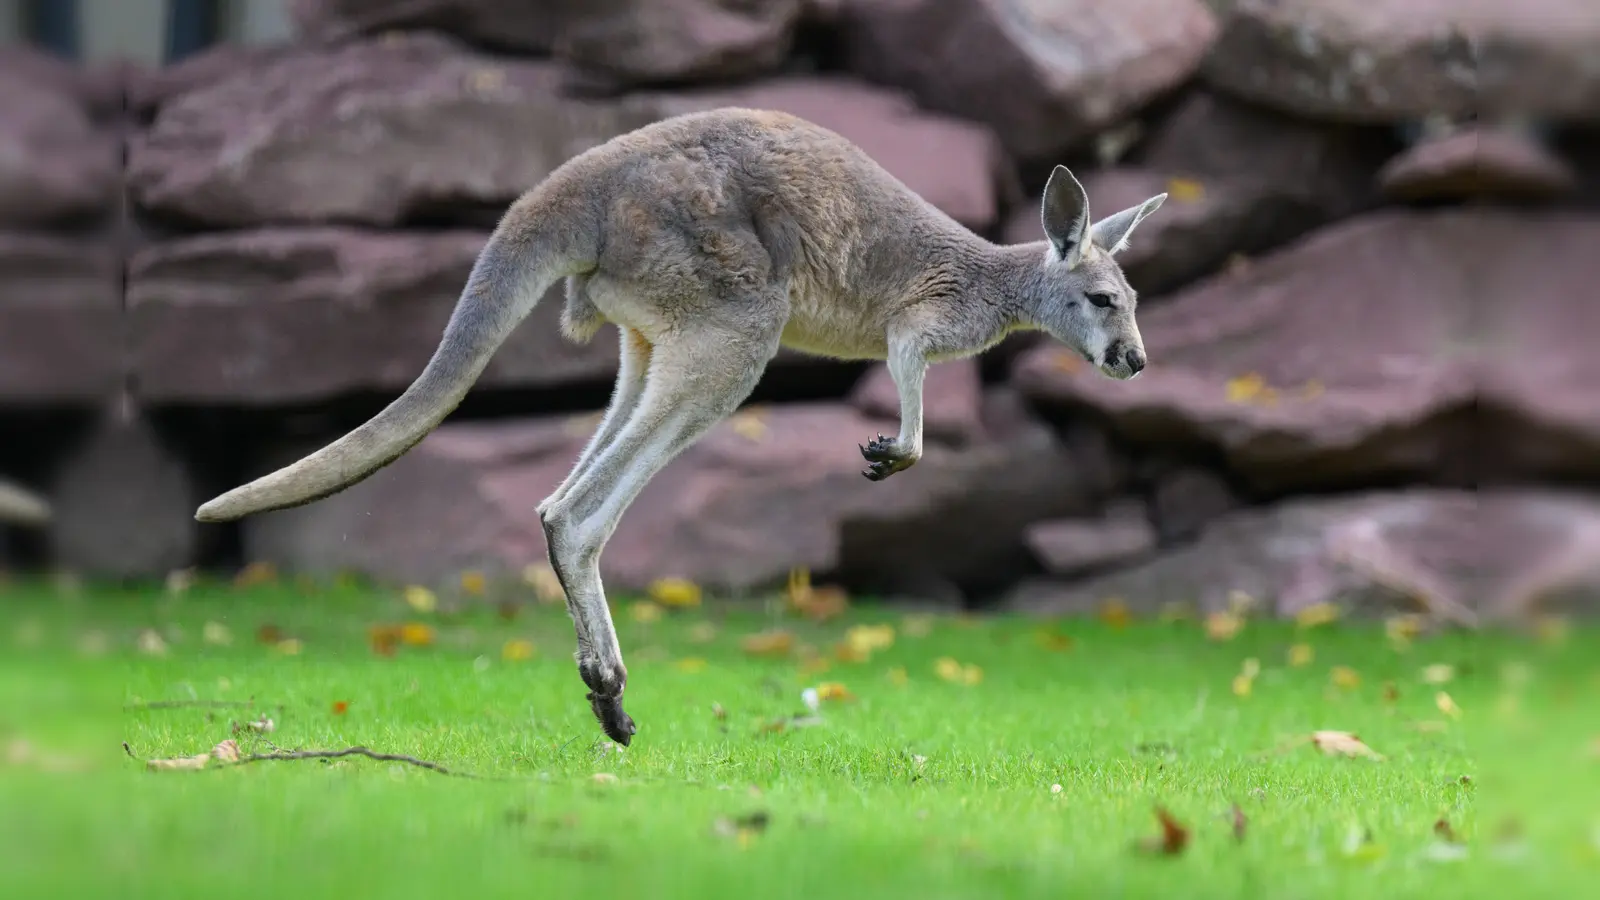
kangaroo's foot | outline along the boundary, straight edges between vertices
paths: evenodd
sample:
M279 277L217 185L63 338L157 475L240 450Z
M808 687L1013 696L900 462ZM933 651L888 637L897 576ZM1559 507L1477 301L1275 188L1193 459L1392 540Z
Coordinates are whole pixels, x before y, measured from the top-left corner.
M879 434L864 446L860 446L860 451L869 464L863 475L873 481L880 481L897 472L905 470L917 462L919 455L900 447L896 438Z

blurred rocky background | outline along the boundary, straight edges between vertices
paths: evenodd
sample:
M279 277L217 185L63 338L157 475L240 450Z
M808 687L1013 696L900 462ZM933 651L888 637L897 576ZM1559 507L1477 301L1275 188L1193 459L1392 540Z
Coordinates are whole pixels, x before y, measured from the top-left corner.
M1247 595L1284 614L1326 602L1468 622L1554 610L1596 610L1600 595L1600 183L1600 7L1588 0L148 0L2 0L0 67L0 557L13 570L64 569L92 579L158 579L175 570L266 562L296 572L358 571L386 581L433 581L470 569L515 579L545 554L534 508L567 471L608 397L617 354L610 329L584 347L562 341L553 297L520 328L453 419L407 456L357 487L308 507L202 528L191 519L197 503L329 440L382 407L423 368L487 232L510 201L578 151L666 115L732 104L788 110L841 132L954 219L999 242L1039 240L1038 191L1053 164L1072 166L1100 215L1169 192L1122 259L1140 300L1151 369L1134 383L1104 380L1048 341L1018 338L976 360L936 365L927 383L928 456L885 485L863 480L857 442L896 425L896 397L885 368L782 355L748 406L657 477L624 519L601 562L613 591L676 575L736 595L780 585L798 567L860 593L974 607L1070 612L1119 599L1134 610L1184 602L1215 609Z

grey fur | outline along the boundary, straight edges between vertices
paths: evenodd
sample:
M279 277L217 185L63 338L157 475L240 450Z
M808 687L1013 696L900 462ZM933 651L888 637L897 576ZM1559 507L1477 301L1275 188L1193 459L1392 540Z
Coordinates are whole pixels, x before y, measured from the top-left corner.
M781 345L833 358L886 360L901 396L901 427L897 437L878 437L861 448L873 481L915 465L923 451L922 384L928 363L979 354L1016 330L1039 329L1056 336L1113 378L1134 378L1145 359L1135 316L1136 297L1112 257L1140 221L1161 204L1164 194L1093 225L1084 189L1065 167L1056 167L1041 206L1046 241L1001 247L979 237L919 197L843 137L795 117L771 111L727 108L666 119L575 156L509 207L478 261L435 354L415 383L376 417L320 451L208 502L196 514L201 521L221 521L306 503L356 484L415 445L454 409L500 344L556 279L568 279L562 329L573 341L588 341L606 321L619 326L623 353L616 390L606 417L566 480L539 507L552 565L563 583L578 639L578 665L606 734L626 745L635 727L620 706L627 675L601 585L598 557L628 505L666 463L742 404Z

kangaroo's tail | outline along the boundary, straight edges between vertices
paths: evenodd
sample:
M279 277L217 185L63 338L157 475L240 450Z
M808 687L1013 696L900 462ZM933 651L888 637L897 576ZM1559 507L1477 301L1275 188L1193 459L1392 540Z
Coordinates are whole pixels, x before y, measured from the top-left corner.
M42 499L19 487L4 481L0 481L0 523L6 523L31 526L43 525L51 519L51 512L48 504Z
M457 407L499 347L558 279L585 267L564 244L547 225L529 221L529 209L512 208L479 255L438 346L422 373L402 394L372 418L329 445L296 462L210 500L198 509L196 519L203 522L229 521L255 513L303 505L338 492L370 476L417 445Z

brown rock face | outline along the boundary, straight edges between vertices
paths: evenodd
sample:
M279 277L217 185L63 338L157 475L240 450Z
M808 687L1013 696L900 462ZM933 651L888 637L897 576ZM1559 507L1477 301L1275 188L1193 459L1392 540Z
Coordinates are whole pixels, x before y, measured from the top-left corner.
M122 380L123 364L119 260L105 242L91 238L71 239L39 234L0 232L0 401L28 405L97 403L113 395Z
M1216 21L1201 0L1135 0L1114 4L1077 0L850 0L843 5L839 26L849 68L869 79L908 88L923 106L990 124L1010 152L1029 160L1050 160L1188 78L1196 70L1216 34Z
M589 73L627 84L658 83L745 77L776 68L788 52L805 3L798 0L494 0L292 0L290 11L303 34L334 39L397 29L430 29L449 33L479 45L515 51L552 52Z
M1147 612L1167 603L1195 603L1207 611L1226 607L1228 595L1236 590L1268 603L1268 609L1287 616L1316 603L1335 603L1362 612L1424 612L1445 621L1469 623L1487 618L1507 619L1600 599L1600 572L1593 564L1600 541L1600 505L1591 499L1540 491L1410 491L1368 493L1334 498L1305 498L1236 513L1212 525L1196 543L1164 554L1145 563L1076 584L1035 580L1010 597L1012 608L1050 614L1090 610L1105 596L1120 596Z
M628 511L601 558L602 572L611 590L637 589L667 574L692 578L709 587L734 590L779 584L793 566L846 573L852 582L884 585L934 578L977 583L1017 561L1024 525L1041 518L1087 512L1114 486L1115 469L1105 451L1090 444L1063 444L1040 425L996 429L1004 438L956 451L933 444L924 459L881 490L863 478L857 444L888 424L836 405L787 405L748 411L718 426L653 480ZM249 555L301 570L352 568L391 578L435 579L467 567L513 572L544 559L545 549L535 507L565 476L594 425L587 417L573 421L539 420L499 424L446 425L385 470L346 491L305 507L254 517L245 523Z
M1436 476L1445 460L1462 460L1441 420L1468 412L1475 394L1475 312L1466 300L1483 295L1460 261L1506 254L1496 218L1455 211L1437 214L1383 213L1331 227L1280 253L1257 260L1245 272L1213 278L1140 314L1150 364L1138 380L1110 382L1063 350L1042 346L1018 362L1018 386L1043 403L1101 410L1127 439L1156 448L1198 443L1220 449L1245 483L1267 491L1358 484L1389 475Z
M1524 113L1540 117L1593 120L1600 116L1600 69L1592 61L1600 57L1600 23L1590 0L1535 0L1517 5L1491 0L1210 0L1221 22L1221 35L1206 62L1205 75L1216 86L1291 113L1348 121L1390 122L1439 114L1453 117Z
M583 100L561 94L558 63L485 57L433 35L404 35L253 63L213 85L186 92L164 103L150 128L130 146L128 180L134 201L151 214L189 222L231 227L289 223L390 225L445 215L493 221L504 207L576 153L666 116L724 105L757 105L801 114L856 141L893 174L965 224L984 227L998 215L1001 154L993 138L981 127L920 113L900 95L836 79L783 79L731 89L676 94L636 93L608 100Z
M1124 501L1116 504L1101 516L1051 520L1035 523L1026 528L1025 539L1030 548L1051 575L1076 576L1129 564L1155 551L1158 545L1156 532L1140 503Z
M129 263L130 357L142 401L153 403L217 403L270 404L312 400L358 391L399 391L416 379L435 349L487 234L475 231L383 232L336 228L266 229L211 234L159 243L139 251ZM558 331L564 292L557 284L496 355L477 384L488 387L546 387L570 382L610 380L618 363L615 337L607 332L584 346L568 342Z
M25 228L49 226L100 217L110 212L116 204L120 164L118 135L95 125L83 98L68 91L67 87L15 76L0 65L0 145L0 228Z
M1426 139L1390 160L1377 175L1384 194L1398 200L1459 200L1475 198L1514 200L1547 200L1576 190L1577 176L1566 162L1532 138L1503 129L1465 128L1437 138Z

